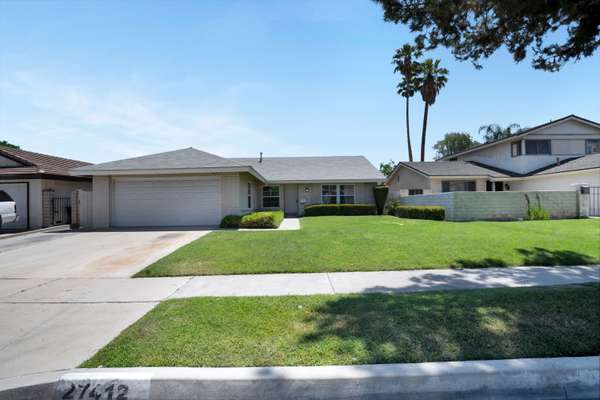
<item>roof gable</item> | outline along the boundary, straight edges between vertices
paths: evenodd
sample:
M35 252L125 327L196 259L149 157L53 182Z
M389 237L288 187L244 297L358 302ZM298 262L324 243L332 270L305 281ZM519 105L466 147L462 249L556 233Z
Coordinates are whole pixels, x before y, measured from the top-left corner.
M0 146L0 155L3 159L12 160L14 165L8 165L5 167L0 167L0 172L3 175L20 174L41 174L62 175L69 176L69 169L90 165L92 164L86 162L59 157L4 146Z
M471 153L479 150L493 147L499 144L508 142L522 138L528 135L540 132L542 130L548 130L550 131L563 124L568 123L575 123L586 127L585 134L588 134L590 129L600 131L600 123L593 121L571 114L571 115L530 128L523 130L516 134L509 137L486 143L481 144L464 151L446 156L440 159L440 161L446 161L456 157Z
M90 172L97 171L140 170L177 169L218 168L242 167L242 165L234 161L209 153L189 147L189 148L166 152L131 158L98 164L89 167L79 168L74 170L75 172L80 171Z
M380 182L386 179L364 156L323 156L321 157L264 157L261 162L258 158L232 158L237 162L248 165L255 169L270 182L287 182L352 181L363 181Z

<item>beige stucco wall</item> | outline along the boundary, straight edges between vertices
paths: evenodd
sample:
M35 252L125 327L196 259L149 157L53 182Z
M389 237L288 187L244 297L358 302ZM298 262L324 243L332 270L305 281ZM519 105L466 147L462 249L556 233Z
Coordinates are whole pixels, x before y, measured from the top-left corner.
M110 177L106 176L93 176L92 203L92 219L94 228L108 228L110 225Z
M260 207L259 198L259 186L262 187L259 182L255 177L248 173L239 173L239 212L243 214L255 210ZM251 187L252 200L251 208L247 208L247 203L248 183L250 183Z
M51 189L55 191L55 195L60 196L69 197L72 191L78 189L91 190L91 182L65 181L50 179L22 179L18 180L0 180L0 183L14 183L18 182L29 183L29 225L31 229L37 229L43 227L43 199L42 194L43 190Z
M388 181L390 197L394 198L399 197L404 195L408 195L408 189L423 189L424 193L431 191L431 182L429 178L423 175L404 167L402 167L397 169Z
M528 191L532 190L539 191L571 191L576 190L579 186L584 185L596 187L600 187L600 169L588 171L582 171L575 173L570 173L558 174L551 176L545 176L508 182L512 191Z

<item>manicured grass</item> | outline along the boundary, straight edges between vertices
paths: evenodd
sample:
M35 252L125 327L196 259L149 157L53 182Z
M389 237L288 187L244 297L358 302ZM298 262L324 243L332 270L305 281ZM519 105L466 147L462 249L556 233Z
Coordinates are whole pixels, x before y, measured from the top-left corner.
M167 301L159 305L86 362L83 367L187 366L196 367L359 364L492 359L596 355L600 353L600 284L539 288L494 289L403 294L387 294L227 298L193 298Z
M179 249L140 272L137 276L160 276L303 272L391 270L460 267L464 268L521 265L567 265L600 263L600 219L508 222L452 222L404 219L388 216L342 216L338 217L313 217L301 219L302 229L297 231L249 232L216 231Z

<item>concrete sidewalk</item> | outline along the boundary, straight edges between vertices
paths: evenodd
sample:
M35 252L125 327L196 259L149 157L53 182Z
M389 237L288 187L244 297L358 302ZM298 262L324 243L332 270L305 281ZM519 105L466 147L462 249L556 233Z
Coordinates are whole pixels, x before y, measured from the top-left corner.
M352 293L393 293L444 290L540 286L595 282L600 282L600 266L565 266L563 267L524 267L454 270L450 269L403 271L318 273L209 276L195 277L177 290L170 298L180 298L202 296L265 296Z
M600 266L575 266L571 267L526 267L495 269L444 270L260 275L218 276L166 278L122 278L0 279L0 320L2 324L0 331L0 389L10 381L31 381L33 374L54 374L58 371L75 368L161 301L169 299L199 296L260 296L382 292L386 293L505 287L518 287L600 282Z

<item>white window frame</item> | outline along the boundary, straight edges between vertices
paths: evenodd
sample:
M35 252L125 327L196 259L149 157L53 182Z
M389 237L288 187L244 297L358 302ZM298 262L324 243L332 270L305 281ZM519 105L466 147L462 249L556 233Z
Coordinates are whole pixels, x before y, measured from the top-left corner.
M253 202L252 189L252 184L251 182L247 182L247 201L246 206L247 204L247 209L252 209Z
M341 184L321 184L321 193L320 195L322 204L356 204L356 184L347 184L343 183ZM341 186L352 186L353 190L353 195L341 195ZM335 186L335 195L323 195L323 188L326 186ZM341 197L353 197L353 203L341 203ZM324 198L335 198L335 203L324 202Z
M262 205L264 209L280 209L281 207L281 191L282 193L281 185L263 185L261 189L261 193ZM278 200L278 206L274 207L266 207L264 204L264 198L265 200L264 192L264 188L267 187L277 187L278 189L278 195L276 196L268 196L268 198L277 198Z

